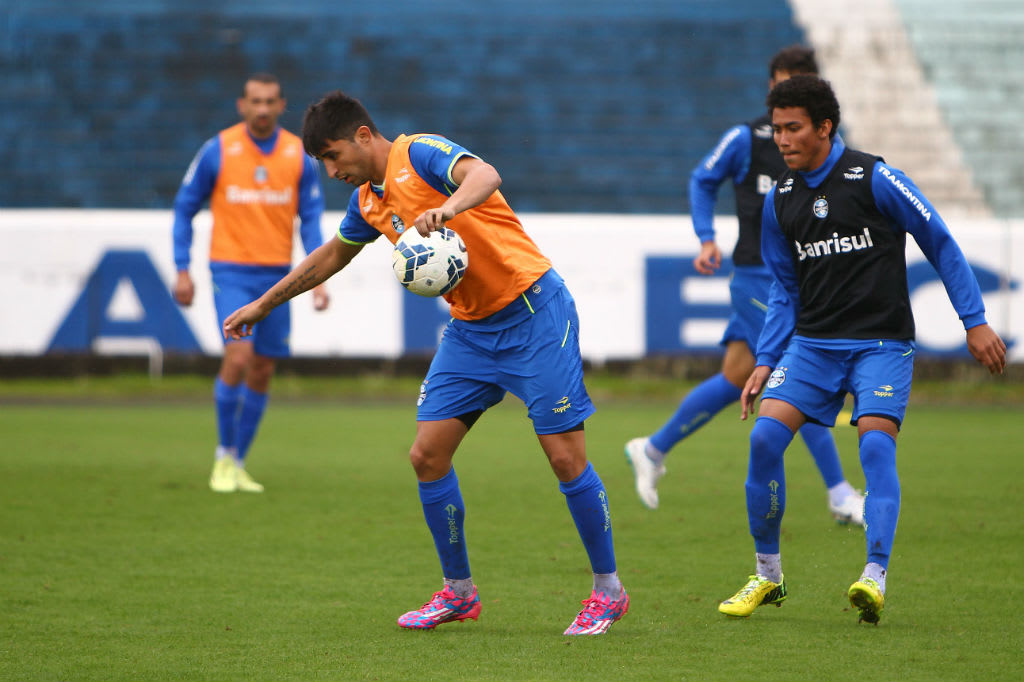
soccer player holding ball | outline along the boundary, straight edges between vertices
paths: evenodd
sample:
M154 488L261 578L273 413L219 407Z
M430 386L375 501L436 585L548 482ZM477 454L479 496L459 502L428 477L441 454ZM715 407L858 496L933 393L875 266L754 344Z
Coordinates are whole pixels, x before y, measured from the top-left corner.
M382 234L394 244L405 230L414 229L425 235L447 225L464 240L470 264L460 284L445 294L452 315L420 390L416 434L410 453L425 518L440 560L445 585L422 606L399 617L398 624L407 629L431 629L445 622L477 618L482 606L470 572L464 528L465 509L452 459L460 443L480 415L510 392L524 401L541 446L556 476L594 571L592 592L564 635L600 635L625 614L630 602L617 574L607 496L603 483L586 457L584 422L595 410L584 386L575 303L562 279L527 234L499 190L501 179L495 168L443 136L421 134L401 135L392 141L382 136L360 101L336 90L306 109L303 126L304 150L323 161L328 175L356 187L338 233L259 298L233 313L223 324L226 337L242 338L275 307L330 278Z
M719 611L730 616L748 617L760 604L780 605L787 595L781 566L780 531L786 496L783 453L798 429L806 422L833 425L848 392L855 397L851 423L858 427L860 457L866 480L866 566L847 594L863 622L878 623L885 601L887 571L900 508L900 489L896 465L896 443L911 389L915 331L906 278L905 242L909 232L938 273L965 328L968 350L993 374L1004 371L1007 346L987 323L980 289L966 259L933 206L907 176L878 157L848 148L835 136L841 109L828 81L801 74L775 85L767 98L775 140L788 168L763 203L761 253L774 278L765 326L758 343L755 368L742 391L742 419L746 419L759 392L766 390L750 438L750 461L746 489L749 525L756 552L756 572L736 594L719 604Z

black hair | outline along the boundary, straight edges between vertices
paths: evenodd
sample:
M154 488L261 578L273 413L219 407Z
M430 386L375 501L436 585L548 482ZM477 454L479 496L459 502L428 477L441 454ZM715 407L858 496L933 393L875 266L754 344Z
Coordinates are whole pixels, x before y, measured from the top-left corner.
M278 85L280 94L283 98L283 90L281 87L279 80L275 75L265 72L258 72L249 75L243 84L242 98L246 97L246 87L248 82L257 82L265 84L274 84Z
M367 111L359 100L347 95L339 89L326 94L321 100L309 106L305 112L302 127L302 139L304 148L307 154L317 157L332 140L353 140L355 133L361 126L366 126L374 135L378 134L378 130Z
M796 44L781 49L772 59L769 66L769 77L773 79L778 71L787 71L790 75L805 74L817 75L819 71L814 49Z
M814 126L818 127L826 120L830 120L832 124L830 139L836 135L840 121L840 106L829 82L816 76L808 75L797 75L775 85L770 92L766 101L767 106L770 111L776 108L804 108Z

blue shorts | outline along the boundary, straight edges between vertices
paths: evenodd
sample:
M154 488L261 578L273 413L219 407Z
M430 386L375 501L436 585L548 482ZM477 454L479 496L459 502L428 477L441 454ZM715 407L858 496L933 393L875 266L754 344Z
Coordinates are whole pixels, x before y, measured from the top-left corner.
M854 409L850 424L856 425L861 416L880 416L892 419L898 426L902 424L911 390L914 348L913 342L891 340L851 341L819 340L793 336L778 365L769 377L763 397L781 400L799 409L810 421L832 427L848 393L854 397Z
M744 341L753 355L756 351L759 336L765 324L769 292L773 277L764 266L736 266L730 280L730 294L732 311L720 345L725 345L733 341Z
M222 329L224 320L236 310L260 297L290 271L290 267L249 266L230 263L215 262L210 265L213 283L214 301L218 323L218 329ZM289 345L290 327L290 311L288 303L275 307L266 318L255 325L253 335L243 340L252 341L255 353L269 357L287 357L290 353Z
M522 323L501 330L473 330L472 325L448 323L420 391L417 419L421 421L437 421L487 409L501 401L507 390L524 401L537 434L561 433L579 425L596 411L583 383L583 363L579 345L579 322L575 303L567 288L563 286Z

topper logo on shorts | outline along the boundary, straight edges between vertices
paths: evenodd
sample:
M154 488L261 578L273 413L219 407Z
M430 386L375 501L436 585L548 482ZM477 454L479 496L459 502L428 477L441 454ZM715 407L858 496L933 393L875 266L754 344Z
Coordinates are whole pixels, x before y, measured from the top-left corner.
M779 367L772 372L767 383L767 388L775 388L783 384L786 379L786 368L782 367Z
M894 387L890 385L882 385L873 391L874 395L878 397L894 397Z
M566 411L571 408L571 403L569 400L568 396L563 396L556 404L555 408L552 408L553 412L558 413L562 413Z

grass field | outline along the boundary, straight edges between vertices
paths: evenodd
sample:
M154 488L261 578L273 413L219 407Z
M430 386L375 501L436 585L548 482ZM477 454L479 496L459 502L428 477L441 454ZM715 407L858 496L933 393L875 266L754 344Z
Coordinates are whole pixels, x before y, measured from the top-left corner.
M589 567L561 495L517 401L510 397L477 424L455 460L466 503L470 557L484 606L480 621L446 625L433 632L405 632L394 618L424 601L442 582L433 546L423 521L407 452L414 431L413 406L362 396L346 401L281 385L281 398L271 403L248 468L267 488L265 495L216 495L207 489L214 424L207 379L199 392L172 382L163 389L170 401L99 391L95 400L69 389L13 391L0 406L0 680L1024 680L1023 587L1024 420L1020 406L913 405L899 443L903 506L881 625L858 625L844 594L864 563L863 532L830 521L820 479L801 443L787 454L788 506L783 527L783 555L790 597L782 608L762 608L747 620L726 620L714 607L743 583L754 566L743 498L748 427L731 414L723 415L671 453L656 513L640 507L621 449L624 440L659 426L676 404L674 398L599 401L599 412L587 425L590 454L610 493L620 573L632 597L631 612L604 637L571 639L560 636L590 589ZM862 486L854 428L835 429L849 479Z

